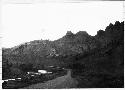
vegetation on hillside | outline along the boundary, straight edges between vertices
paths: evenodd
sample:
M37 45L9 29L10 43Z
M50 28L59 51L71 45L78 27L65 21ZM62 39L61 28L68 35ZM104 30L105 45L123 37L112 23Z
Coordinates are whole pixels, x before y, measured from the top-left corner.
M54 41L44 40L37 40L25 43L15 47L11 48L5 48L1 51L3 51L2 55L3 79L4 79L21 76L21 75L30 70L42 69L45 68L50 65L63 67L72 69L72 77L76 79L79 83L77 87L83 88L96 87L113 87L111 88L118 87L124 87L124 22L122 22L116 21L115 24L111 24L111 23L107 26L105 30L100 30L96 33L98 34L94 36L89 35L87 32L83 31L79 31L78 33L74 34L70 31L68 31L66 35L59 39Z

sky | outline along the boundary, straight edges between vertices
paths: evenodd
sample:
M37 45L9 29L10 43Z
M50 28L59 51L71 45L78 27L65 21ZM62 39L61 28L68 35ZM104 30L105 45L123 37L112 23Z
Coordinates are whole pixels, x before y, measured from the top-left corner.
M2 3L2 14L1 12L2 20L2 47L10 48L23 43L35 40L40 40L40 39L44 40L47 39L52 40L56 40L60 38L65 35L67 31L73 31L71 32L76 33L79 31L87 31L88 33L89 34L94 36L97 32L97 31L101 29L104 30L109 23L113 23L116 21L123 21L123 3L121 2L92 2L72 3L52 3L48 2L46 3L38 3L26 4L22 3L22 4Z

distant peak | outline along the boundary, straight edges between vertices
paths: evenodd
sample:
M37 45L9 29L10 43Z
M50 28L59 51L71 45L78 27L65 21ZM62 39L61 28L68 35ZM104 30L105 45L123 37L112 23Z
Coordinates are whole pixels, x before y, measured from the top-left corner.
M75 34L77 35L87 35L89 34L85 31L80 31Z
M66 35L69 35L67 36L72 35L74 34L70 31L67 31Z
M105 32L106 31L100 30L98 32L97 30L97 35L102 36L104 36Z

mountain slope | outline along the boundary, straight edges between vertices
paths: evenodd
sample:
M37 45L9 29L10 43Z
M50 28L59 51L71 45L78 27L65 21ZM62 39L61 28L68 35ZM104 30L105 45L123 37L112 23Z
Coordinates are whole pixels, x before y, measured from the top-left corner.
M64 67L72 69L72 77L77 78L79 82L78 88L79 87L84 87L81 85L86 83L87 84L83 86L86 87L123 87L124 81L123 83L124 73L124 22L122 22L116 21L115 24L110 24L106 27L105 31L103 30L99 30L95 36L90 36L87 32L83 31L79 31L78 33L74 34L70 31L67 32L66 35L59 39L54 41L44 40L37 40L25 43L15 47L6 49L3 49L2 57L3 63L2 61L3 73L3 77L6 78L15 77L20 75L23 74L24 70L31 70L34 68L40 69L49 65ZM18 73L16 71L17 69ZM99 76L100 78L97 77Z

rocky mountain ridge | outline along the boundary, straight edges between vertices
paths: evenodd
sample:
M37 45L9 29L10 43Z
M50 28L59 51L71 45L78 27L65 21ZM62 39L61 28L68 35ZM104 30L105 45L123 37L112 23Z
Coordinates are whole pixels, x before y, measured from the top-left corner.
M114 87L118 82L118 87L119 87L123 86L124 70L124 22L122 22L116 21L115 24L109 24L109 26L107 26L105 30L100 30L96 33L98 34L94 36L89 35L87 32L83 31L79 31L78 33L74 34L70 31L67 32L66 35L59 39L54 41L44 40L37 40L25 43L20 45L13 48L3 49L2 52L2 60L3 60L2 64L3 74L4 78L9 78L14 76L15 77L19 75L27 70L31 70L32 68L36 68L40 69L44 66L52 65L53 66L58 66L72 69L73 73L73 77L75 78L78 76L83 77L85 74L87 79L93 79L93 73L94 73L98 83L96 84L94 80L91 82L92 80L86 85L91 85L88 87L101 87L105 86L109 87L109 84L102 83L101 85L100 80L104 82L106 76L108 78L107 81L109 83L109 77L111 78L110 83L112 86L110 87ZM77 80L80 82L79 86L82 87L81 85L87 83L89 82L84 82L85 80L82 81L81 77ZM105 78L98 79L97 76L98 76L101 75L100 78L104 75L107 75L103 77ZM113 80L114 76L116 81Z

